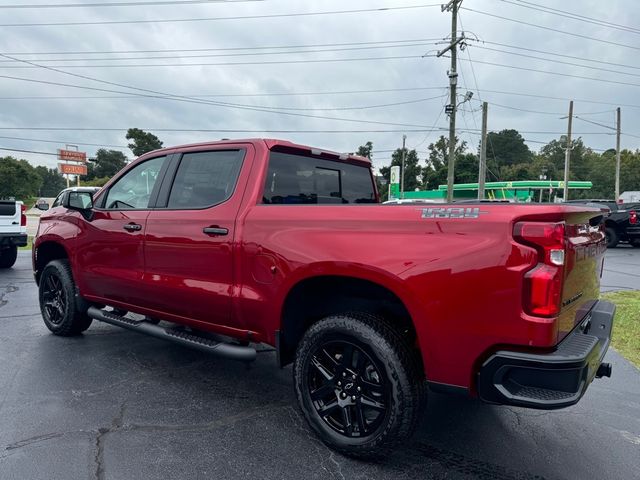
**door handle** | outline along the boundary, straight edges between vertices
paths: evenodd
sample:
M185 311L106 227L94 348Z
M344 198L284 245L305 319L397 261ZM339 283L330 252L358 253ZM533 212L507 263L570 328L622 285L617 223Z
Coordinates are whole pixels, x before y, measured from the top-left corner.
M136 231L138 231L142 229L142 226L138 224L132 223L128 223L130 224L126 224L122 227L126 230L131 232Z
M208 235L226 235L228 234L228 230L227 228L215 227L205 227L202 232Z

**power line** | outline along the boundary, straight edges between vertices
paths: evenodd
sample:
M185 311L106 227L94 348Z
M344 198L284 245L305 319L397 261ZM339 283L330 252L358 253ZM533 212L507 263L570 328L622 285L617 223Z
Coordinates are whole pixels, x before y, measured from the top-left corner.
M482 98L477 79L470 52L467 47L467 54L468 60L472 73L476 90L478 93L478 99L482 102ZM499 164L496 157L491 135L487 135L489 145L491 150L491 154L494 160L496 166L499 172ZM485 160L484 168L491 174L499 181L501 176L495 174L488 166ZM477 124L475 118L475 113L472 112L472 115L477 129ZM462 23L462 19L460 17L460 22L461 28L464 28ZM480 153L478 156L480 161ZM463 71L462 66L460 71Z
M199 98L217 98L222 97L226 98L235 97L255 97L294 96L306 96L356 94L383 93L390 93L429 90L440 90L446 87L409 87L405 88L385 89L333 91L291 92L269 92L246 94L189 94L188 97ZM0 97L0 100L46 100L69 99L132 99L132 93L126 95L88 96L29 96L7 97Z
M46 152L29 150L0 147L0 150L7 151L19 152L24 153L29 153L46 155L50 155L57 156L57 153Z
M574 118L588 123L606 128L611 130L616 131L616 128L614 127L608 126L608 125L582 118L577 115L574 115Z
M244 47L226 47L204 48L181 49L131 50L76 51L57 51L35 52L3 52L8 55L86 55L111 54L161 53L192 52L227 51L256 50L268 50L302 48L335 47L369 45L410 43L438 41L442 38L421 38L419 39L387 40L381 41L344 42L332 43L308 44L284 45L258 46ZM32 61L39 61L34 59Z
M336 15L360 13L396 11L402 10L437 7L441 4L421 4L419 5L414 5L346 10L340 10L313 12L302 12L270 14L217 17L184 18L180 19L157 19L125 20L62 22L28 23L12 24L0 24L0 27L34 27L73 26L135 24L162 23L178 23L193 22L216 21L241 20L276 18L302 17L313 16Z
M121 145L101 144L90 143L74 141L53 140L29 138L8 136L0 136L1 139L6 139L22 141L30 141L42 143L52 143L60 145L70 144L77 145L88 146L105 147L109 147L126 149L129 147Z
M181 55L153 56L123 57L115 58L66 58L44 59L29 59L34 62L51 62L110 61L155 60L205 58L256 56L302 54L351 51L398 48L402 48L433 45L433 41L418 41L415 43L400 43L384 44L338 48L333 48L309 50L268 51L215 54ZM14 61L6 60L0 60L0 63L8 63ZM11 66L1 68L17 68Z
M632 45L620 43L580 34L545 26L506 17L491 13L473 9L466 7L461 7L461 9L487 16L504 20L516 23L559 33L575 37L594 41L606 44L628 48L636 50L640 50L640 48Z
M292 111L333 111L360 110L382 108L411 104L420 103L442 98L447 95L440 95L432 97L416 99L405 101L382 104L361 106L339 107L302 108L298 107L284 107L280 106L276 107L268 106L258 106L259 108L287 110Z
M492 107L496 106L502 108L517 111L529 113L556 116L565 114L565 112L554 112L544 111L532 110L521 108L506 105L502 104L496 103L492 101L491 104ZM480 101L482 100L477 100Z
M45 4L20 4L0 5L0 9L41 9L46 8L50 9L59 8L85 8L108 7L150 6L182 5L201 4L218 4L231 3L261 2L265 0L153 0L145 2L139 1L117 2L81 3Z
M565 73L541 70L511 65L508 65L485 61L475 60L476 63L500 67L546 74L566 77L573 78L589 80L601 82L609 84L613 84L629 86L640 87L640 84L631 83L627 82L623 82L607 79L602 79L593 77L589 77ZM466 61L465 59L462 60Z
M501 0L501 1L524 8L543 12L588 23L611 28L631 33L640 33L640 30L635 28L602 20L592 17L586 16L563 10L561 10L538 4L521 0L517 0L517 3L509 0Z
M351 130L338 129L334 130L326 129L225 129L203 128L164 128L142 127L146 131L177 133L246 133L250 134L269 133L387 133L410 132L412 133L429 131L429 128L400 129L373 129ZM1 126L0 130L41 131L96 131L100 132L105 131L118 132L127 131L130 127L86 127L82 126L60 127L33 127ZM534 135L563 135L567 132L559 131L539 131L519 130L520 133ZM575 132L574 135L613 135L612 133L604 132ZM442 126L430 129L434 131L447 131L447 127ZM462 131L477 132L478 130L469 128L460 130Z
M414 87L383 89L355 90L333 91L283 92L271 92L249 93L234 94L230 93L214 94L188 94L189 97L196 98L230 98L237 97L241 98L256 97L301 96L345 95L379 93L390 93L407 92L429 90L438 90L448 88L444 86L437 87ZM132 94L128 93L124 95L84 96L20 96L12 97L8 96L0 97L0 100L30 100L103 99L131 99L136 97ZM484 92L498 94L561 101L569 101L570 98L519 92L483 89ZM573 99L577 102L604 105L619 106L633 108L640 108L640 104L630 104L615 102L611 102L589 99ZM594 115L606 113L611 113L611 109L606 111L588 112L583 113L580 115ZM472 71L474 71L472 63Z
M571 100L570 98L536 94L531 94L519 92L515 92L496 90L484 90L485 92L498 94L518 96L543 99L548 99L560 101L567 101ZM617 106L621 106L633 108L640 108L640 104L629 104L615 103L603 101L588 99L572 99L577 102L584 103L590 103L595 104ZM601 112L596 112L592 114L603 113Z
M324 116L259 108L246 105L197 99L186 96L170 94L153 90L108 81L69 72L48 66L42 66L26 60L22 60L0 53L1 57L17 60L31 65L38 66L44 69L87 80L98 82L104 84L135 90L136 93L72 84L25 78L0 75L0 78L10 79L29 82L46 84L113 93L123 93L138 96L166 99L191 103L219 106L238 109L271 113L282 115L329 120L344 121L354 123L374 124L391 126L424 128L423 125L383 122L377 121ZM144 92L143 94L137 92Z
M397 60L400 59L420 59L425 57L422 53L417 55L410 55L379 57L334 58L324 59L290 60L264 61L238 62L193 63L174 63L152 64L139 64L115 65L111 64L85 65L49 65L50 67L59 68L135 68L158 67L191 67L214 66L237 66L260 65L302 64L309 63L323 63L342 62L365 61ZM2 69L29 69L37 67L14 65L12 66L3 66Z
M505 53L511 55L545 61L564 65L575 66L588 69L624 75L630 75L628 76L638 77L638 74L594 66L575 63L552 59L521 53L487 47L479 45L473 45L473 48L477 48L500 53ZM628 66L628 68L636 68L640 69L640 67ZM594 61L586 59L588 61Z
M222 97L226 98L235 97L255 97L296 96L313 96L353 94L385 93L408 92L412 91L433 90L440 90L446 87L409 87L405 88L385 89L356 90L336 91L287 92L269 92L245 94L189 94L190 97L199 98L211 98ZM133 98L130 93L126 95L88 96L29 96L7 97L0 97L0 100L46 100L69 99L129 99Z
M444 112L444 108L447 102L446 98L449 96L445 93L444 98L445 96L445 100L441 106L439 113L431 128L425 135L421 141L413 146L412 149L416 149L420 146L424 144L430 136L439 120Z
M351 130L339 129L335 130L325 129L225 129L199 128L153 128L145 127L144 130L149 131L171 133L237 133L250 134L273 133L337 134L346 133L400 133L405 132L418 133L427 131L427 128L413 129L373 129ZM102 128L96 127L17 127L0 127L0 130L43 131L65 131L126 132L130 127L115 128L111 127ZM444 127L436 127L434 131L442 131L447 129Z
M555 52L551 52L543 50L534 49L516 45L504 44L504 43L488 41L483 40L482 43L487 44L501 46L514 49L521 50L548 55L572 59L585 61L607 65L616 66L632 69L640 69L640 66L610 62L600 59L593 59L571 55L563 54Z
M526 142L538 144L547 145L549 142L533 140L525 138L523 140ZM590 147L584 147L590 150L602 152L609 150L610 149L602 149Z

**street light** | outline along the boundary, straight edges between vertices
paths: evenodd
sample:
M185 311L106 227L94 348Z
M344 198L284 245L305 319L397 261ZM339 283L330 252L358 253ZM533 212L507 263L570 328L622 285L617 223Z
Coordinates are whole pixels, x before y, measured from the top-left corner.
M543 168L540 175L539 174L539 179L540 181L547 180L547 174L546 176L547 169L545 168ZM543 188L540 188L539 201L539 203L542 203Z

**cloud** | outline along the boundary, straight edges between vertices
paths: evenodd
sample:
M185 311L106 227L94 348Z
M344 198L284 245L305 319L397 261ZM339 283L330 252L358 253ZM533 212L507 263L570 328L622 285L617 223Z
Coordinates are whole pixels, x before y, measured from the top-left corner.
M0 41L0 52L11 52L20 59L101 58L97 61L57 61L49 65L86 65L82 68L59 67L72 73L176 95L251 95L269 93L326 92L432 87L442 89L350 94L206 97L210 100L246 105L300 109L338 108L404 102L446 93L449 59L435 57L317 63L106 68L89 66L112 63L104 59L117 55L81 53L70 55L49 52L87 52L125 50L201 49L309 45L445 38L450 32L450 16L436 7L333 15L190 22L82 26L6 27ZM519 24L462 9L461 28L481 40L519 47L511 48L473 41L460 56L459 92L474 91L473 101L461 107L457 122L461 136L473 149L479 143L480 100L489 101L489 129L518 128L534 149L565 132L569 97L575 99L575 113L593 121L613 126L615 104L633 104L638 87L495 66L481 62L630 83L640 83L632 76L566 65L488 50L484 47L632 73L634 69L525 51L522 47L613 63L634 64L634 50ZM400 147L403 132L354 133L350 130L404 130L398 127L270 113L215 105L154 98L105 98L9 99L27 96L110 97L123 95L5 79L1 79L0 127L61 127L116 128L122 131L70 131L0 130L0 135L61 141L60 145L80 142L126 146L125 130L131 126L153 131L168 145L236 137L278 137L339 151L353 151L370 139L376 151ZM197 18L356 9L429 3L414 1L291 2L272 0L263 2L174 6L17 10L3 16L2 23L22 23ZM637 33L619 31L494 0L478 1L465 0L464 7L619 43L637 45ZM130 60L119 64L264 62L430 55L443 45L427 45L301 54ZM444 97L427 101L380 108L345 110L289 110L296 113L367 121L447 127L447 117L441 113ZM614 7L605 2L573 0L562 4L561 9L625 25L638 25L640 12L632 0L620 1ZM26 65L0 61L0 74L123 91L128 90L37 68L7 68ZM615 145L614 131L575 119L574 130L589 146L603 150ZM0 138L1 147L55 152L55 144ZM408 132L407 145L416 147L424 160L428 144L440 134ZM638 135L638 108L623 107L623 130ZM264 130L257 133L158 132L161 128ZM32 163L55 165L55 157L24 154ZM271 133L267 130L329 130L341 133ZM120 57L171 56L167 52L119 54ZM374 157L377 168L389 162L391 153L383 152ZM248 51L182 52L186 55L249 53ZM638 139L623 136L623 148L637 148ZM512 92L560 98L537 98L496 92ZM86 146L90 156L98 147ZM521 110L543 111L549 114L532 113ZM588 103L583 100L612 104Z

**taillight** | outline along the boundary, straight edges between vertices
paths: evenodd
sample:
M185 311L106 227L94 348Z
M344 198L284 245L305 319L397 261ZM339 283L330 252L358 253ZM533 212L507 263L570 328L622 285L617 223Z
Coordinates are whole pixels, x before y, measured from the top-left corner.
M560 313L565 259L565 222L554 223L538 222L518 222L514 228L514 238L520 243L534 247L538 253L538 264L524 275L524 309L529 314L537 316L551 317Z
M635 210L631 210L629 213L629 223L634 225L638 223L638 216L636 211Z
M25 226L26 228L27 222L26 209L26 205L22 204L21 207L21 226Z

